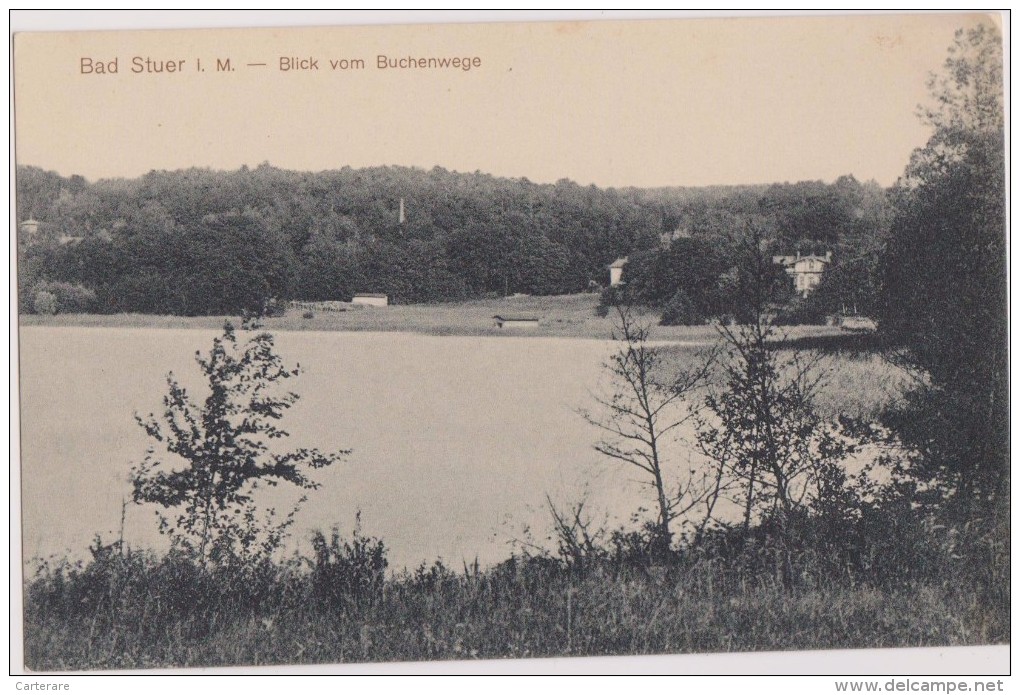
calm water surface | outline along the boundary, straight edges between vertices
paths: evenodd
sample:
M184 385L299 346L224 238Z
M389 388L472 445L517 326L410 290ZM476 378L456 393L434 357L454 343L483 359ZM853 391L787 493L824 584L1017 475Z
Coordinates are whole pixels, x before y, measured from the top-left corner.
M590 447L598 435L576 412L591 405L591 394L605 388L601 365L611 348L607 342L575 339L446 337L393 333L299 333L277 333L277 347L287 363L300 363L305 372L289 384L302 397L282 421L292 435L285 445L354 449L347 461L315 473L323 487L313 492L297 518L290 547L307 548L310 529L351 528L360 509L364 533L382 537L390 548L391 567L398 569L441 557L455 565L478 558L483 565L507 558L511 541L530 526L540 540L549 527L545 495L565 505L587 493L597 513L622 522L640 502L642 493L629 472L600 458ZM133 414L159 411L169 370L202 399L206 395L194 359L195 350L207 350L216 332L202 330L27 327L21 329L21 432L24 554L27 558L67 553L80 557L96 532L116 538L123 498L128 497L127 472L142 458L149 443ZM127 506L125 538L134 545L161 546L152 507ZM283 512L297 495L282 490L267 501Z

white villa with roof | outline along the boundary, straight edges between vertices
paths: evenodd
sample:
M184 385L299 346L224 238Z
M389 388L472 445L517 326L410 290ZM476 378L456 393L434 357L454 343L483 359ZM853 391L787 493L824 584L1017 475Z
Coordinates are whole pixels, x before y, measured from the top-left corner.
M826 267L831 263L831 252L826 252L824 256L816 255L801 255L798 251L797 255L773 256L772 260L774 264L782 265L785 271L793 280L795 292L803 297L811 293L819 284Z

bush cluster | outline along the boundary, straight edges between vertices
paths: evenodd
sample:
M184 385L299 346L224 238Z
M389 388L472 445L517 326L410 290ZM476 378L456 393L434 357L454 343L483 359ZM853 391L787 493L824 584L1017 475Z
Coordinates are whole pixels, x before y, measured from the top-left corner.
M32 302L31 311L36 314L51 315L59 313L86 313L96 310L96 293L82 285L65 282L49 281L41 281L34 284L31 289Z
M792 554L768 519L748 532L741 528L717 529L696 544L677 546L669 556L650 556L656 529L618 530L591 544L567 544L548 552L518 553L488 570L467 565L457 573L440 561L386 576L386 548L382 540L362 535L316 534L311 557L215 568L178 554L157 555L97 542L87 563L42 563L25 587L26 663L35 670L400 660L493 658L707 651L996 643L1009 641L1009 529L992 524L953 527L892 503L875 506L851 524L811 514L799 517L783 531L797 542Z

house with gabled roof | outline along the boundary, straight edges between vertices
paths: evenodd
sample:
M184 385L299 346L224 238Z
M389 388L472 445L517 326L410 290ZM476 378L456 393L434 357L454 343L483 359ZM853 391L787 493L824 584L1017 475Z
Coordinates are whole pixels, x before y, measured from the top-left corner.
M792 278L795 292L804 298L809 295L820 283L824 272L832 260L832 252L826 252L824 256L818 255L802 255L798 251L796 255L777 255L772 258L773 263L783 267L788 276Z

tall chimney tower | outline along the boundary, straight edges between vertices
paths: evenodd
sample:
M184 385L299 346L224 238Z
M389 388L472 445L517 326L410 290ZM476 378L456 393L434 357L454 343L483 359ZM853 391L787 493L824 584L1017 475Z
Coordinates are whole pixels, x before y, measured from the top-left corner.
M399 203L399 211L398 224L404 224L405 220L405 213L404 200L401 196Z

